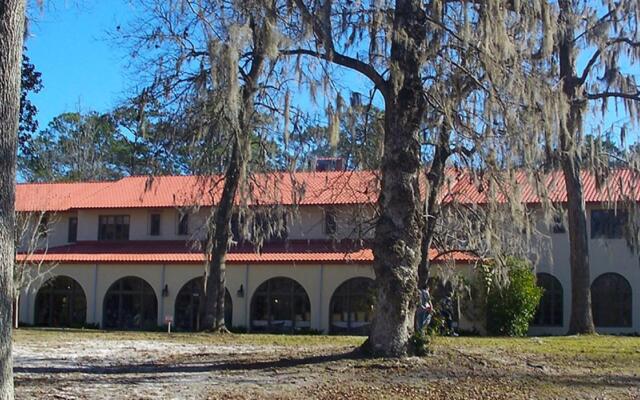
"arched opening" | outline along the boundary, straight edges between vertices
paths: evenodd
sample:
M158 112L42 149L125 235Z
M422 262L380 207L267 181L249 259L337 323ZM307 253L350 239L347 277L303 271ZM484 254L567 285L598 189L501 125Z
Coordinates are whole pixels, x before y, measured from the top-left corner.
M103 328L108 329L153 329L157 327L158 304L154 289L144 280L137 277L126 277L118 280L110 286L105 296L103 310Z
M176 330L195 331L200 329L200 309L201 299L204 299L204 281L203 277L198 277L187 282L180 290L176 298L174 318ZM232 300L228 290L225 288L224 313L225 325L231 328L232 318Z
M544 290L535 316L533 322L534 326L563 326L563 289L559 280L551 274L545 273L537 273L537 285Z
M371 321L373 315L374 295L374 281L369 278L358 277L350 279L344 282L336 289L331 298L330 305L330 323L329 332L332 334L368 335Z
M253 296L251 307L251 329L255 331L281 333L302 330L308 330L310 326L310 303L308 295L302 286L294 280L289 278L278 277L267 280L257 288Z
M591 285L592 305L593 318L595 326L600 327L632 327L632 290L630 284L622 275L615 273L605 273L596 278Z
M53 327L80 327L86 323L86 314L87 308L86 297L84 291L78 282L67 276L57 276L46 281L38 291L36 296L35 307L35 325Z

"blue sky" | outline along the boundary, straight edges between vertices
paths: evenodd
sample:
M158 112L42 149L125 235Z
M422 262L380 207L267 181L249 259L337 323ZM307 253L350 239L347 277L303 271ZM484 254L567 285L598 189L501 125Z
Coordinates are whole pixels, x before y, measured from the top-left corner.
M124 24L133 12L132 7L124 0L58 0L47 2L42 10L32 6L30 13L29 37L26 42L28 53L37 70L41 72L44 86L41 92L32 96L32 100L38 108L38 119L42 129L55 116L65 111L86 110L107 111L123 99L129 86L126 79L126 51L118 48L107 36L107 32L114 31L117 24Z
M26 42L28 49L27 54L38 71L42 73L43 88L40 93L31 95L32 102L38 107L38 119L41 129L45 127L52 118L63 112L79 110L105 112L112 108L127 96L129 90L136 83L128 78L127 64L128 54L126 49L119 48L108 36L120 25L124 28L135 13L135 8L126 0L52 0L41 10L36 7L31 8L30 34ZM346 82L352 88L368 93L368 82L358 74L350 71L343 71L337 76L341 84ZM301 98L296 99L299 106L312 109L313 105L305 92Z
M30 34L27 40L28 54L37 70L41 72L44 86L41 92L32 96L32 100L39 110L37 117L40 123L40 128L44 128L52 118L63 112L77 110L106 112L123 100L134 82L129 79L126 66L128 55L126 49L118 48L116 44L108 38L108 32L114 32L117 26L126 26L131 17L135 14L135 8L126 0L50 0L45 2L45 8L31 7L30 16ZM365 88L369 86L365 79L354 73L345 71L340 82L356 90L366 92ZM619 120L620 116L616 116L611 103L607 114L605 126ZM305 94L293 100L304 108L314 108ZM588 116L586 130L599 119Z

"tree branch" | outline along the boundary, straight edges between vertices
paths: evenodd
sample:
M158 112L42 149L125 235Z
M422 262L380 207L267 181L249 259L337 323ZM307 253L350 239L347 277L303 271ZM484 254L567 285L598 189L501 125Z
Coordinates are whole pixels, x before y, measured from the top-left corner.
M585 83L592 68L601 54L603 49L597 49L589 60L582 73L578 81L578 84L581 85ZM630 39L625 37L621 37L609 41L604 45L607 47L612 45L624 43L632 47L640 47L640 42L636 42Z
M371 80L381 92L385 98L388 92L388 82L377 72L373 66L355 58L341 54L335 51L335 46L333 41L330 23L330 18L327 22L329 26L325 26L317 15L311 13L302 0L295 0L296 5L300 11L304 20L311 24L315 34L325 49L324 53L308 50L301 49L290 54L300 54L312 56L323 59L354 70L362 74ZM330 7L330 2L324 5ZM330 9L326 12L330 13ZM286 55L286 52L281 53Z
M579 79L578 80L578 85L583 85L585 82L593 66L599 57L601 53L601 49L597 49L589 60L582 73Z
M292 49L288 50L281 50L280 54L288 56L293 55L306 55L333 62L337 64L356 71L370 79L381 93L385 96L387 91L387 82L371 65L354 58L333 52L332 54L326 53L321 53L316 51L305 49Z
M586 98L592 100L596 99L617 98L627 99L631 100L640 101L640 90L635 93L613 92L591 93L586 93Z

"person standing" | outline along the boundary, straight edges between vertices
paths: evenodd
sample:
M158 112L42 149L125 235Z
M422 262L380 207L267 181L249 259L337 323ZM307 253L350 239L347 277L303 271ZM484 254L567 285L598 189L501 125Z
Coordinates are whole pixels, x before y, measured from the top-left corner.
M425 282L420 288L419 293L420 300L417 312L417 330L421 331L427 328L431 321L433 308L431 300L431 297L428 286Z

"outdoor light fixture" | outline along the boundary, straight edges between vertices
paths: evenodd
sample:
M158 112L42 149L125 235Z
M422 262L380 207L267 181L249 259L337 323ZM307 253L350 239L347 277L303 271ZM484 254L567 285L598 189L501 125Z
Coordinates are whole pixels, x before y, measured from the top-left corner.
M162 296L164 297L168 297L169 295L168 283L167 285L166 283L162 291Z
M237 297L241 298L244 297L244 289L242 284L241 283L240 287L237 292Z

